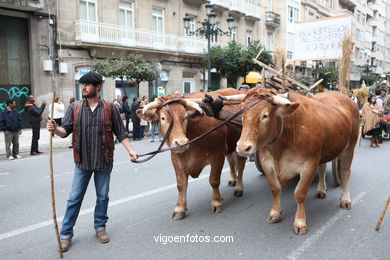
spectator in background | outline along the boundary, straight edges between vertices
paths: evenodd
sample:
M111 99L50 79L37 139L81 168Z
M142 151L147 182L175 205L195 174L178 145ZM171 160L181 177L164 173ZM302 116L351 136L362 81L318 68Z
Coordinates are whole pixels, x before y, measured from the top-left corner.
M125 115L126 123L126 129L128 133L130 132L129 129L129 123L131 116L131 110L128 103L128 97L126 96L125 95L122 99L122 110Z
M59 98L57 96L54 100L53 118L56 123L60 126L62 122L62 118L64 117L65 113L65 108L64 104L61 103ZM51 104L49 107L49 118L51 114Z
M136 141L141 140L140 135L140 118L136 115L136 111L140 106L140 102L138 97L134 97L133 100L133 102L131 106L131 118L133 125L133 141Z
M348 92L348 97L357 104L358 104L358 101L356 97L354 95L353 97L353 92L354 91L350 90Z
M158 127L158 120L152 120L150 123L151 127L151 131L150 136L151 142L155 142L154 141L155 130L157 130L159 138L159 141L163 141L161 133ZM157 95L154 95L151 100L154 101L157 99Z
M31 146L30 155L38 155L42 153L38 150L39 146L38 142L40 137L40 124L42 120L42 114L46 106L46 101L43 101L40 107L36 106L35 104L35 100L34 96L31 95L27 97L28 103L25 104L25 109L29 116L29 119L32 130L32 141Z
M148 122L146 120L140 119L140 138L143 139L145 135L145 131L148 132ZM148 103L148 98L147 100L146 96L143 96L142 100L140 104L140 107L143 107L147 105Z
M382 131L380 125L380 120L382 115L382 111L380 107L376 102L376 97L372 95L371 94L368 98L368 102L363 106L362 110L362 114L364 122L364 126L363 130L364 134L371 135L372 137L370 146L373 147L379 147L379 134L380 136Z
M0 131L4 131L5 145L6 152L8 160L20 159L23 157L19 155L19 136L22 132L21 129L21 121L20 114L14 109L16 106L16 101L11 99L6 101L6 108L0 112ZM12 143L12 154L10 147Z

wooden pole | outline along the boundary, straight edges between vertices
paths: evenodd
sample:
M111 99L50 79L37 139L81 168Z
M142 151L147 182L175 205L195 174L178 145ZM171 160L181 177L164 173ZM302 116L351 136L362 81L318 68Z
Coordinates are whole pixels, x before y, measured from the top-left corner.
M389 195L386 202L384 209L381 214L375 229L377 231L379 231L380 226L384 216L387 210L390 200L390 195Z
M53 162L52 142L53 138L52 134L51 133L49 136L49 156L50 166L49 164L50 172L50 176L51 196L51 202L53 219L54 227L55 229L59 255L60 258L63 258L63 254L62 249L59 232L56 214L54 185ZM53 120L54 105L54 101L56 96L55 92L53 92L53 96L51 106L50 119Z

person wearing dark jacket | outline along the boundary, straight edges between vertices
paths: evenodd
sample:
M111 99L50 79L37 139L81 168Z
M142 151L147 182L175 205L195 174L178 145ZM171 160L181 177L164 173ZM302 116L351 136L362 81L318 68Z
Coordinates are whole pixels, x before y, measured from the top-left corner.
M125 95L122 99L122 110L124 114L125 112L126 124L126 129L128 133L130 132L129 129L129 122L131 117L131 113L132 113L128 103L128 97L126 96Z
M26 110L29 115L29 119L32 130L32 141L31 146L30 155L37 155L43 153L38 150L38 145L39 147L38 141L40 137L40 124L42 120L42 114L44 110L46 105L46 101L43 101L40 107L36 106L35 104L35 100L34 96L30 95L27 99L28 103L25 104Z
M16 111L14 109L16 105L16 100L7 100L6 104L7 106L0 114L0 130L4 132L5 142L5 146L8 160L20 159L22 158L19 154L19 136L21 133L21 121L20 114ZM11 151L11 142L12 144L12 154Z
M141 140L140 133L140 119L136 114L136 110L139 109L140 103L138 97L134 97L133 100L133 102L131 106L131 118L133 125L133 140L136 141Z

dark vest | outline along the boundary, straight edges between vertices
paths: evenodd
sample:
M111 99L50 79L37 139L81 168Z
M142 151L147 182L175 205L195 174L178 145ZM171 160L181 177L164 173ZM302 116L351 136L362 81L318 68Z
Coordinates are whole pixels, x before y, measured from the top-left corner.
M113 162L114 149L115 147L112 128L112 107L109 103L102 99L103 106L102 121L103 122L102 127L102 137L103 151L104 151L103 155L105 163L109 164ZM78 125L80 119L79 114L81 108L84 100L80 100L75 102L73 110L73 123L72 144L73 150L74 160L76 164L80 164L81 160L79 148L78 143L78 138L76 126Z

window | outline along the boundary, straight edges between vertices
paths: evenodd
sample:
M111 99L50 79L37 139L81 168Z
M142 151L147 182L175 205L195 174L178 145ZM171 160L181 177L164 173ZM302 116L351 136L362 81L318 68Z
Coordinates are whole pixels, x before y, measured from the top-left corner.
M82 34L86 34L91 40L95 38L97 35L98 30L97 25L95 22L97 21L96 0L80 0L80 20L82 20L81 26L81 30Z
M96 1L94 0L80 0L80 19L82 20L93 21L97 21L96 16Z
M133 39L133 31L130 29L133 29L133 6L132 2L122 1L120 1L119 6L119 25L125 27L121 32L122 37L126 39Z
M293 58L293 52L291 51L287 51L287 59L292 60Z
M272 50L273 48L273 34L269 32L267 33L266 42L266 49L268 50Z
M298 21L299 19L299 9L291 6L288 6L288 19L290 23L294 23Z
M236 41L237 39L237 35L236 31L232 31L230 38L231 41Z
M246 45L247 47L251 45L252 37L252 31L247 30L246 33L247 37L246 35Z
M190 32L194 32L195 30L195 17L192 15L186 13L185 16L187 16L191 18L191 20L189 22L189 27L188 31ZM186 30L184 28L184 35L187 36L189 36L186 34ZM195 35L191 36L194 37L195 37Z
M164 39L163 37L164 29L164 10L160 8L153 8L152 13L152 30L155 32L154 39L155 42L162 43Z
M267 0L267 11L273 11L273 0Z

